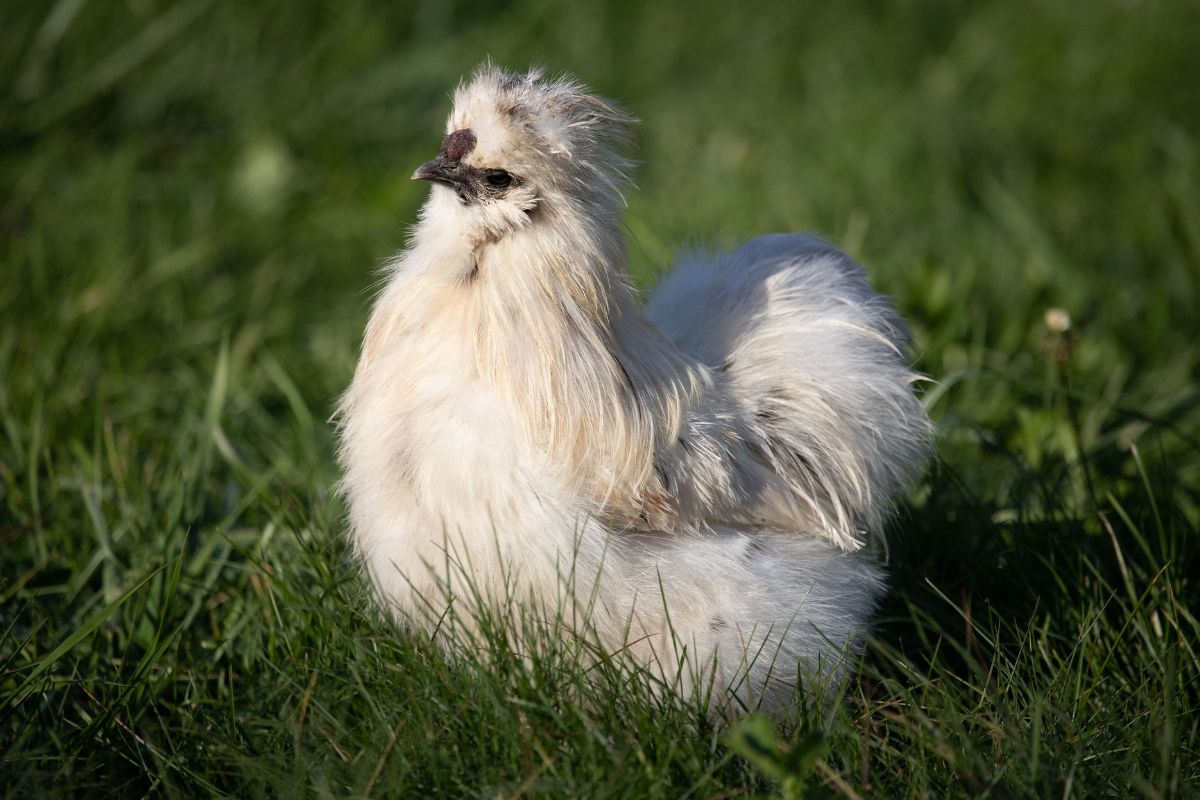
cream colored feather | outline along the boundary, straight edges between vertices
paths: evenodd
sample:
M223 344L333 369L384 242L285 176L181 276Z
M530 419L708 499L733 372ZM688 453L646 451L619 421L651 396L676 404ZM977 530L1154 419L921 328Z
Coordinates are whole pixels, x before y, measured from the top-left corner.
M577 630L610 652L626 652L686 691L709 676L717 681L714 706L785 703L800 670L836 681L867 625L883 583L881 567L857 549L880 533L894 496L921 468L930 427L904 362L904 326L847 255L803 235L766 235L725 256L693 255L674 268L643 309L630 283L620 218L627 161L620 155L632 119L571 81L508 73L486 65L456 91L441 154L415 175L435 182L408 247L394 259L370 318L357 371L339 406L340 453L353 542L385 606L405 625L435 631L451 604L472 597L498 604L514 592L533 608L566 606L587 622Z

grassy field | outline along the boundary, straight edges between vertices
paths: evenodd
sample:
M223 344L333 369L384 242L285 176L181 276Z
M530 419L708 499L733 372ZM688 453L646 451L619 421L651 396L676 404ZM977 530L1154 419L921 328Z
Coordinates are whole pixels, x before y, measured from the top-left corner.
M1200 98L1200 9L1195 2L849 2L778 8L758 3L393 3L15 1L0 17L0 796L736 797L755 794L866 797L1183 797L1200 795ZM346 553L327 416L350 376L379 263L402 245L425 189L407 176L436 150L452 84L488 54L503 64L570 71L640 116L638 185L625 216L635 269L646 286L685 244L727 245L770 230L819 230L861 259L914 325L919 369L935 379L923 396L939 427L939 460L904 503L891 529L891 589L858 676L832 711L801 707L776 733L761 721L728 733L693 707L663 706L635 676L545 648L532 659L454 662L377 620Z

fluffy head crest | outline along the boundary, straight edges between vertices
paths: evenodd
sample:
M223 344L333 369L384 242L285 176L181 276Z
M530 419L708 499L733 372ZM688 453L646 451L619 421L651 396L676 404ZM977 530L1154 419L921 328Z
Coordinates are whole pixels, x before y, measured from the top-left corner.
M536 68L524 74L507 72L488 63L479 67L468 82L460 84L454 94L454 106L447 125L448 136L468 129L477 141L470 160L480 165L514 169L539 183L539 190L568 189L583 183L617 192L631 165L621 152L628 142L635 119L608 100L590 93L584 86L567 78L547 79Z

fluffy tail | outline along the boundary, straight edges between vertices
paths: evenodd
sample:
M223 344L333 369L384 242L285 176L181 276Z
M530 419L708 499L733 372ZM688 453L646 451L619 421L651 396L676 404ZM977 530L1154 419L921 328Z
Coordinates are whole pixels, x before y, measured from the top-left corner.
M647 314L684 351L706 363L721 377L748 422L766 465L783 479L791 493L799 528L814 527L845 550L861 547L864 533L880 534L894 494L910 481L924 462L931 426L911 387L917 377L906 365L907 332L888 302L868 285L864 270L838 249L806 235L778 234L757 238L733 253L713 259L702 255L683 260L661 284L649 301ZM778 518L781 510L773 507L767 517Z

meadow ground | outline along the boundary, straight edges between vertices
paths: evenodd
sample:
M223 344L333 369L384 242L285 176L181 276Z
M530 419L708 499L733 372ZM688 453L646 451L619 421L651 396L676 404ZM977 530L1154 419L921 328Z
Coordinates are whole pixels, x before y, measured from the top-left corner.
M1200 541L1200 53L1196 2L857 2L778 7L755 3L375 3L60 0L6 4L0 47L0 795L728 797L770 792L889 797L1168 797L1200 794ZM857 256L913 324L925 400L940 429L938 461L903 504L891 530L891 589L858 676L832 710L799 707L777 734L759 723L730 734L694 708L665 706L614 664L589 667L556 650L456 664L377 620L345 552L328 414L351 372L379 263L400 246L425 190L407 175L436 150L452 84L488 53L502 64L570 70L642 118L627 224L636 276L646 287L684 244L725 246L770 230L819 230Z

